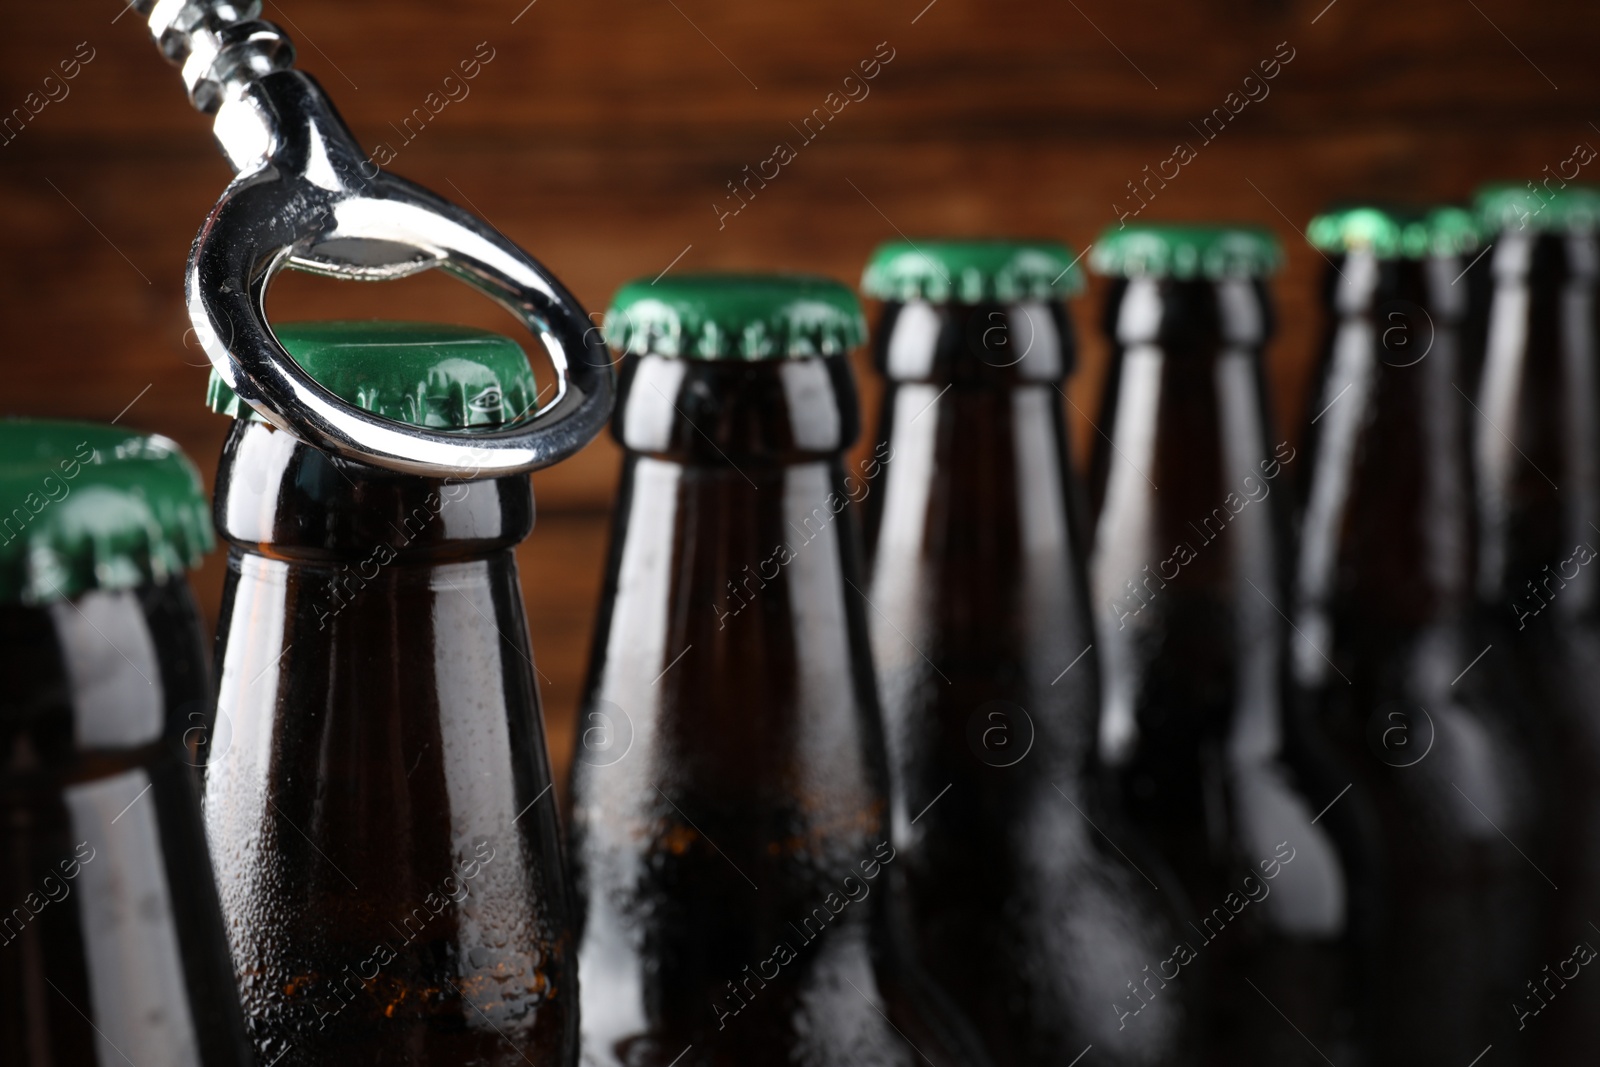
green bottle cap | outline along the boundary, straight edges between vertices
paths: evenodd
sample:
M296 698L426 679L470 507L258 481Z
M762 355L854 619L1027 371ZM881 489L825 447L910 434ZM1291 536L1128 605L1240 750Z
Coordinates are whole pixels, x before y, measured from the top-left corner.
M63 600L93 589L123 589L168 579L196 565L213 544L210 507L197 471L172 440L102 425L54 420L0 419L0 602L34 604Z
M1306 230L1307 241L1321 252L1339 254L1355 251L1368 251L1380 258L1417 258L1458 255L1475 250L1480 244L1479 230L1471 213L1459 207L1443 206L1429 210L1364 204L1349 206L1327 212L1314 218Z
M767 274L705 273L636 280L623 286L614 297L604 323L610 346L623 352L702 360L761 360L842 354L864 342L867 331L859 300L851 290L834 280L811 276Z
M1097 273L1122 277L1153 276L1187 280L1199 278L1215 280L1227 277L1262 277L1274 272L1282 263L1282 249L1275 237L1264 228L1253 226L1208 225L1165 223L1133 223L1106 229L1089 254L1090 265Z
M1059 242L994 239L890 241L879 246L864 271L860 288L869 296L882 300L973 303L1060 299L1082 291L1083 279L1071 250Z
M400 321L321 321L276 325L273 330L280 343L309 375L344 401L376 415L417 426L452 429L516 422L532 413L538 389L525 352L517 342L505 336L466 326ZM206 401L212 411L235 417L265 421L212 370Z
M1529 182L1522 185L1511 183L1495 183L1481 187L1475 198L1475 208L1485 233L1526 230L1545 231L1587 231L1595 229L1600 222L1600 187L1569 184L1555 191Z

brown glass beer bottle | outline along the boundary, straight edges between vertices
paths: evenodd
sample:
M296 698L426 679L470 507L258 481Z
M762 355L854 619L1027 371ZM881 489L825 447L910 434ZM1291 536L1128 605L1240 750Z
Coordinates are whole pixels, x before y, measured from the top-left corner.
M778 1067L791 1064L964 1067L983 1058L958 1038L953 1011L930 1007L933 995L902 961L891 923L888 873L900 862L887 819L885 765L861 590L856 509L882 470L876 457L847 472L840 455L858 433L858 409L846 353L865 338L860 307L847 287L817 278L758 275L676 275L628 284L616 295L607 322L612 346L624 352L613 428L625 451L606 581L573 769L573 854L582 913L578 942L583 1062L601 1067Z
M1270 235L1250 228L1131 224L1101 236L1090 265L1113 278L1104 319L1114 358L1101 409L1102 440L1092 490L1098 516L1089 576L1102 670L1100 753L1118 782L1124 805L1182 880L1197 913L1180 953L1209 963L1209 1063L1229 1066L1363 1062L1359 948L1369 902L1363 899L1358 827L1339 794L1348 783L1303 722L1288 713L1289 682L1283 664L1288 559L1280 510L1297 452L1271 435L1262 381L1261 352L1272 326L1265 278L1282 256Z
M1314 219L1307 236L1331 261L1323 383L1309 406L1317 415L1317 451L1311 468L1296 581L1297 625L1291 658L1297 686L1355 782L1350 800L1369 805L1380 854L1381 917L1369 986L1374 1013L1374 1048L1378 1064L1471 1061L1492 1044L1499 1062L1525 1062L1511 1013L1539 911L1539 875L1511 842L1536 845L1537 813L1529 745L1515 695L1506 690L1505 659L1473 610L1472 583L1475 549L1469 440L1472 418L1461 337L1468 301L1462 273L1478 251L1477 231L1466 212L1446 207L1422 214L1355 206Z
M1200 1062L1194 1004L1199 985L1159 973L1179 940L1177 920L1153 879L1162 874L1138 848L1095 773L1099 678L1075 516L1060 384L1074 367L1075 343L1064 296L1082 286L1070 251L1050 241L892 241L879 249L866 269L862 288L885 303L874 349L876 365L887 379L875 451L885 465L867 497L872 566L869 618L894 786L892 805L910 928L923 966L974 1022L998 1067L1045 1067L1089 1051L1095 1063L1170 1065Z
M211 695L197 611L183 574L213 545L206 502L197 471L170 440L96 424L17 419L0 422L0 856L0 1062L18 1067L57 1067L134 1062L144 1067L241 1067L254 1062L247 1048L206 846L193 767L195 748L207 743Z
M576 994L563 855L513 549L532 530L533 500L526 475L477 480L402 475L336 459L265 423L214 377L211 407L237 417L223 450L214 513L230 554L218 638L219 720L232 725L232 747L207 763L205 813L248 1029L263 1064L560 1065L574 1062ZM460 327L364 322L281 325L276 334L296 361L336 395L393 420L444 428L487 426L519 419L535 404L533 377L523 351L508 338Z
M1546 734L1549 756L1545 775L1548 835L1540 865L1550 881L1535 884L1547 932L1501 1015L1514 1015L1518 1040L1533 1050L1532 1062L1560 1067L1592 1063L1600 1036L1600 981L1589 981L1588 966L1600 945L1600 840L1600 567L1595 564L1600 532L1600 189L1547 180L1543 185L1487 187L1476 200L1481 221L1494 245L1487 257L1491 282L1486 307L1484 369L1472 412L1482 545L1478 573L1478 597L1494 625L1495 655L1503 653Z

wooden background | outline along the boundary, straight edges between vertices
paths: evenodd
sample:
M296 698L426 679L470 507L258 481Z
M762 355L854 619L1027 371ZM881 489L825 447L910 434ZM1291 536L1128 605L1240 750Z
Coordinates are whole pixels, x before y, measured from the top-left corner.
M555 269L591 310L602 310L619 283L666 269L783 268L822 272L853 282L874 243L897 234L1015 234L1057 236L1081 248L1131 205L1127 186L1165 158L1267 58L1294 52L1273 81L1159 193L1142 218L1252 219L1276 229L1289 251L1278 289L1282 332L1269 360L1278 417L1288 436L1299 424L1316 316L1312 301L1320 261L1297 230L1329 200L1355 197L1464 198L1484 179L1535 180L1584 143L1600 146L1600 5L1502 0L1193 0L909 0L734 3L726 0L470 0L444 5L402 0L267 4L365 145L387 140L399 151L390 168L473 207ZM188 108L178 79L119 0L12 4L0 50L0 110L21 107L75 51L94 58L0 149L5 357L0 411L120 421L177 438L210 477L226 423L202 408L206 369L181 307L181 275L191 237L229 176L202 117ZM604 439L567 464L534 477L542 518L520 556L558 766L566 765L578 686L589 645L618 452ZM370 287L288 275L272 297L274 318L399 316L506 326L502 313L442 277ZM894 59L810 144L793 131L864 60L891 50ZM1102 364L1096 288L1075 304L1085 359L1070 391L1077 408L1093 416ZM766 158L781 140L800 153L739 215L717 222L727 183ZM395 127L473 53L494 57L409 144ZM218 553L195 580L205 610L214 615L222 570ZM1072 410L1080 454L1093 428Z

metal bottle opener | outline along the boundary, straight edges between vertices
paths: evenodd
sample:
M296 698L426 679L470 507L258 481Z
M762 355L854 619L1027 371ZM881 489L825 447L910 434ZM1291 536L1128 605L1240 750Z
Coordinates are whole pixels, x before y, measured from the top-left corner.
M186 271L186 301L193 326L212 365L237 394L272 424L326 451L361 462L422 476L484 477L529 471L558 462L580 449L603 428L612 407L614 379L610 356L581 306L545 268L485 221L414 183L378 169L366 156L316 79L293 68L294 46L279 27L260 18L261 0L132 0L167 59L180 66L192 104L202 112L215 114L214 134L236 175L208 216L193 245ZM377 417L340 400L306 374L276 340L266 319L264 300L273 277L285 266L342 279L381 281L438 267L488 295L520 319L543 345L559 377L555 398L535 416L506 429L446 434Z

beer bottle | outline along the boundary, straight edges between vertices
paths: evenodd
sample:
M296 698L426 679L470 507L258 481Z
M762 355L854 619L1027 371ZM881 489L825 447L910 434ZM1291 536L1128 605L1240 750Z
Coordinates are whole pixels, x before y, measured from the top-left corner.
M246 1045L201 818L190 745L205 744L210 694L198 613L183 575L213 546L203 489L195 469L172 441L107 426L16 418L0 422L0 737L5 745L0 780L0 1061L18 1067L56 1067L133 1062L143 1067L240 1067L253 1062Z
M967 1011L999 1067L1060 1065L1092 1046L1097 1064L1195 1063L1194 984L1162 977L1160 967L1179 939L1177 927L1149 858L1130 859L1137 847L1095 779L1099 684L1076 522L1060 384L1073 368L1076 347L1064 297L1082 287L1072 254L1058 243L998 241L893 241L879 248L863 275L863 290L885 302L873 352L886 381L875 451L885 469L867 497L872 565L869 617L894 788L892 803L909 924L927 973Z
M885 761L862 599L856 510L883 469L876 456L847 471L840 456L858 433L859 411L846 353L864 339L865 327L855 295L836 282L808 277L710 274L631 282L617 293L606 322L610 342L624 352L613 431L625 450L608 567L573 767L573 855L582 913L578 938L584 1063L630 1067L777 1067L788 1064L961 1065L981 1063L981 1053L963 1048L948 1008L928 1009L934 995L906 965L892 921L888 874L900 860L887 818Z
M1263 388L1262 349L1272 326L1266 279L1282 255L1266 232L1243 227L1131 224L1104 234L1091 253L1091 266L1111 277L1105 321L1115 360L1101 407L1102 442L1092 492L1098 512L1089 576L1103 673L1099 747L1133 819L1152 839L1188 891L1197 915L1173 960L1183 969L1197 956L1210 964L1210 1064L1362 1063L1359 953L1364 919L1358 825L1338 795L1348 782L1289 706L1284 654L1287 563L1280 509L1297 451L1271 434Z
M1380 852L1383 911L1370 985L1379 1064L1470 1061L1492 1044L1501 1062L1520 1062L1523 1055L1512 1013L1536 916L1539 876L1514 843L1533 850L1537 817L1528 746L1515 696L1504 689L1504 652L1497 655L1473 608L1474 527L1469 442L1472 416L1460 333L1469 300L1461 275L1477 252L1477 233L1467 213L1446 207L1422 214L1358 206L1314 219L1307 236L1331 259L1324 384L1309 406L1318 413L1319 447L1312 470L1298 565L1293 671L1310 714L1330 738L1354 782L1352 799L1370 803Z
M335 458L266 423L213 377L209 405L236 418L222 451L214 518L230 552L218 635L219 719L232 725L232 748L207 762L205 812L247 1025L263 1064L402 1063L413 1065L572 1063L576 1008L566 878L513 548L531 532L534 505L526 475L474 480L403 475ZM331 322L279 326L276 335L300 365L337 396L399 422L445 428L487 426L518 420L535 405L534 379L517 343L480 330L413 323Z
M1507 656L1519 685L1531 694L1550 747L1546 797L1551 835L1540 865L1554 886L1537 881L1539 907L1549 923L1547 938L1513 993L1519 1037L1536 1051L1536 1062L1557 1066L1592 1062L1600 1031L1600 986L1575 975L1600 945L1600 849L1600 566L1594 563L1600 544L1600 261L1600 189L1574 185L1552 190L1547 183L1536 191L1525 186L1491 186L1477 197L1481 219L1493 241L1484 372L1472 415L1482 538L1478 575L1478 598L1496 624L1494 656Z

